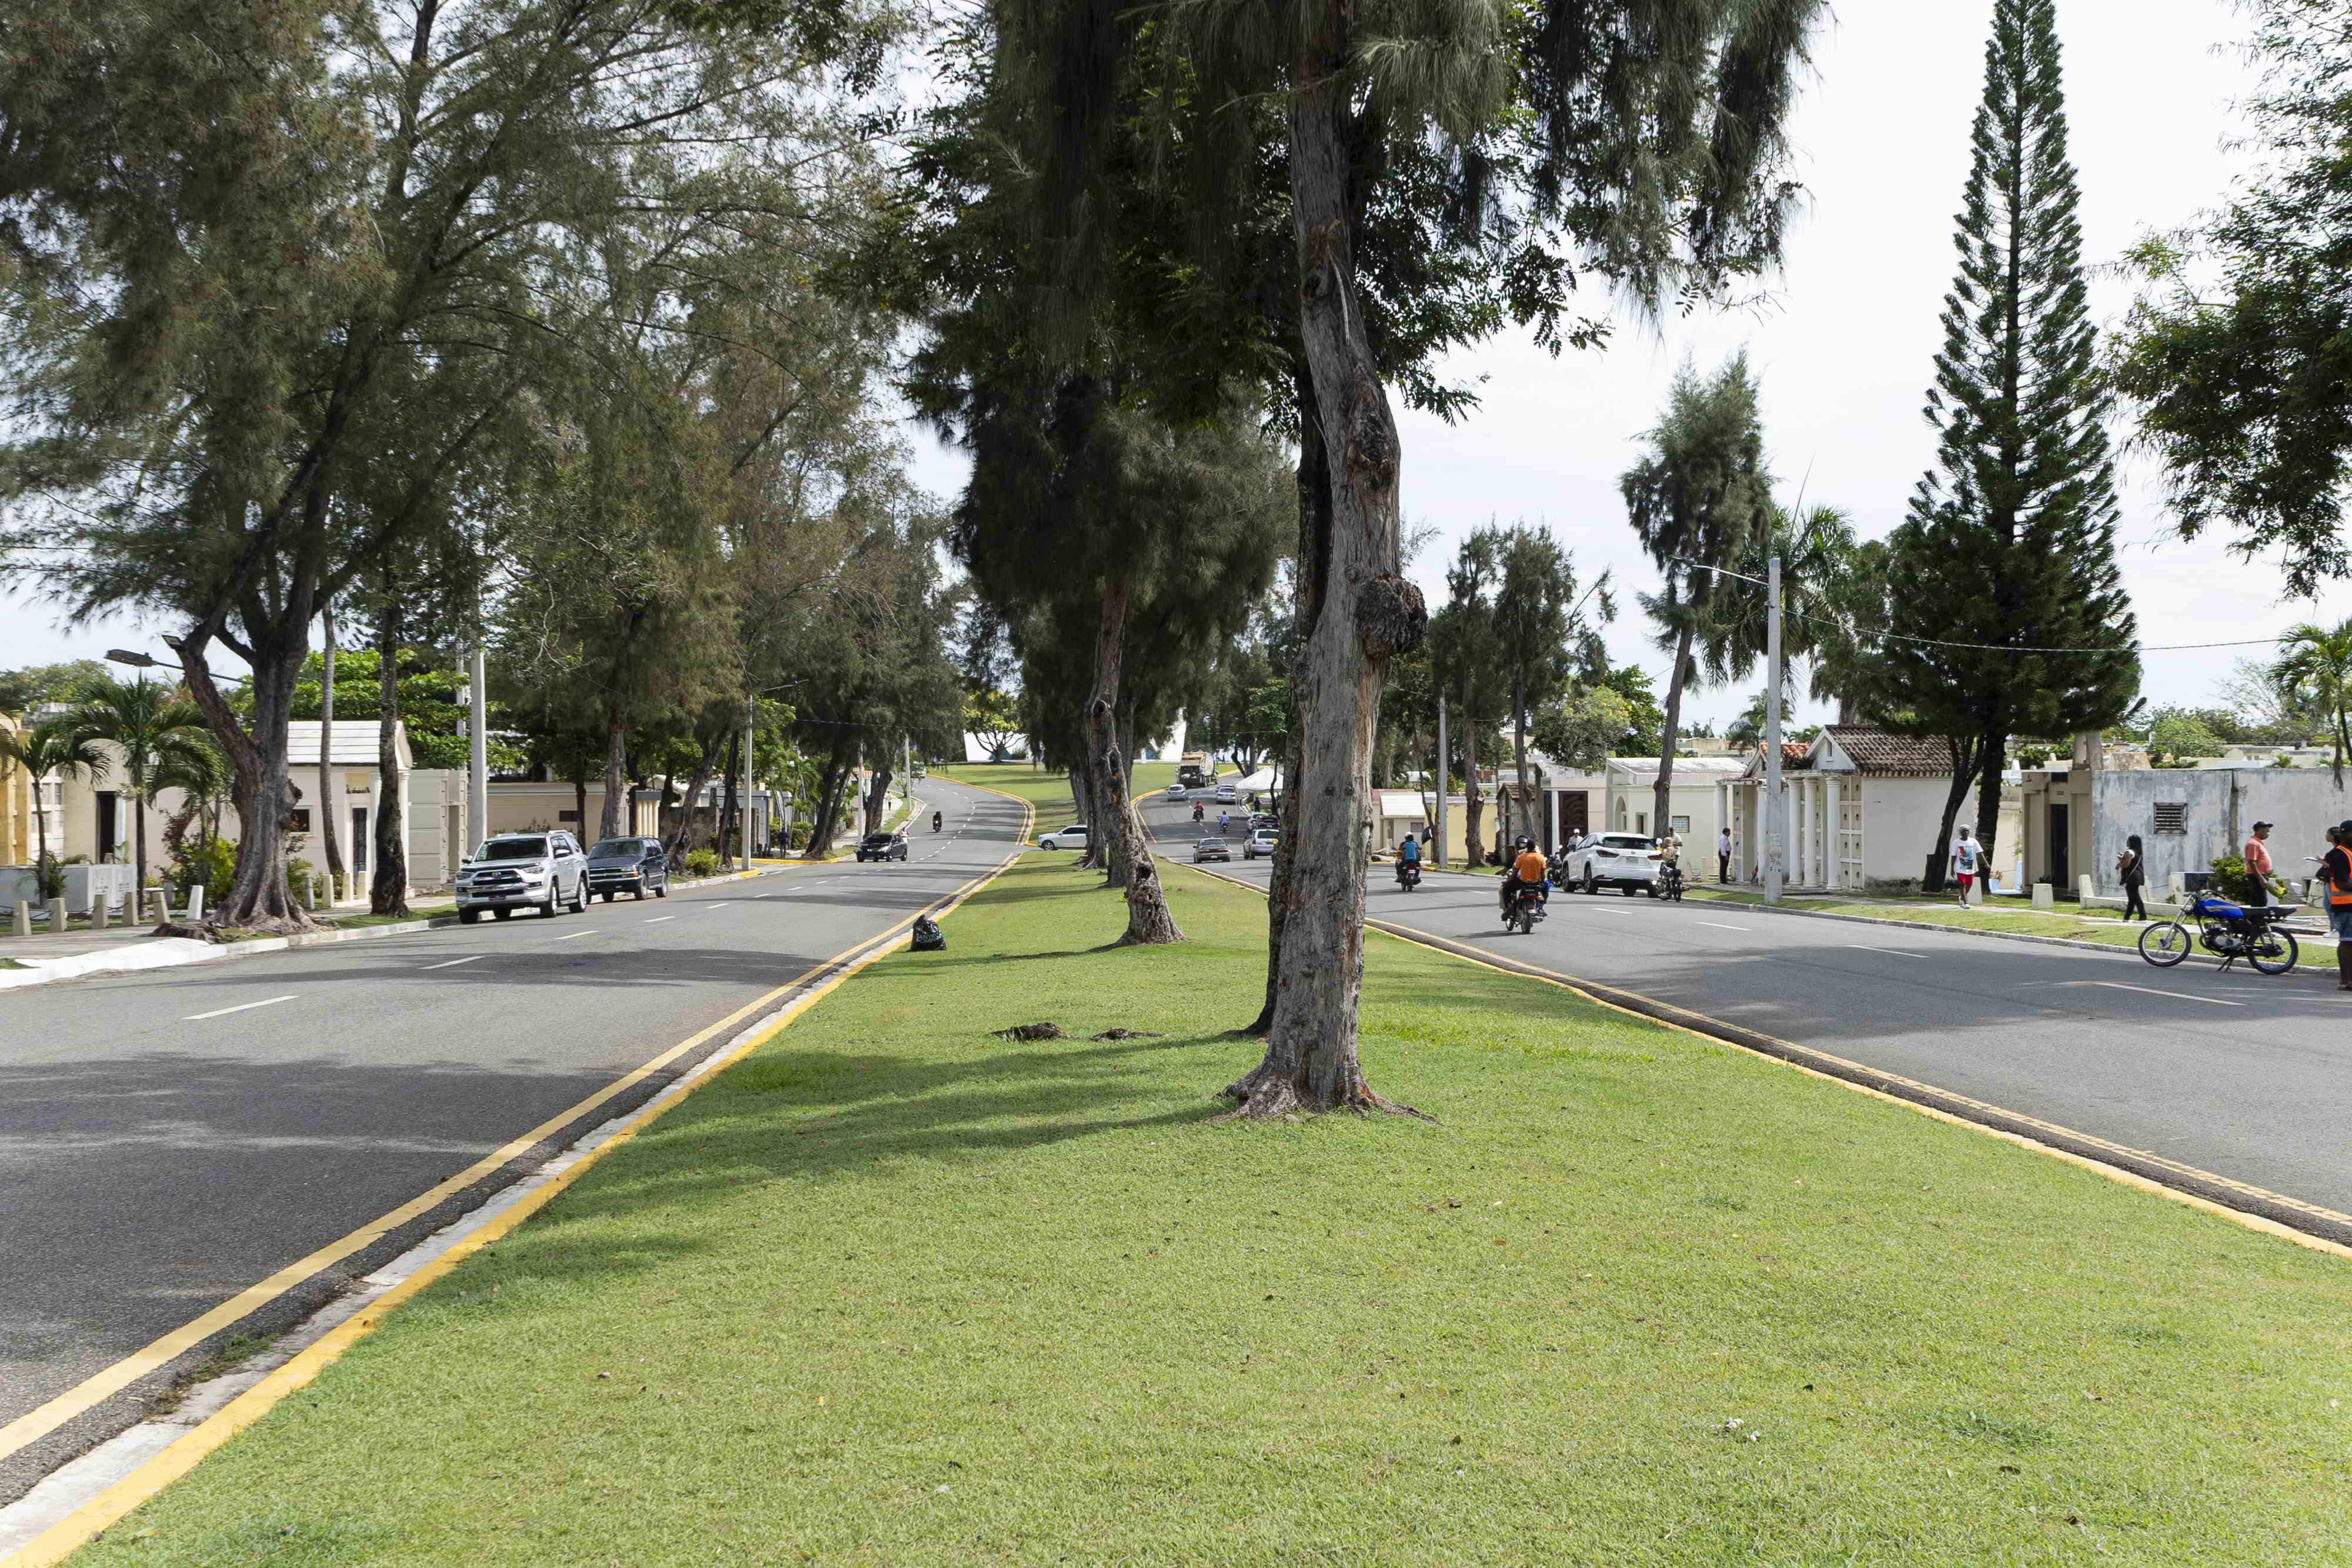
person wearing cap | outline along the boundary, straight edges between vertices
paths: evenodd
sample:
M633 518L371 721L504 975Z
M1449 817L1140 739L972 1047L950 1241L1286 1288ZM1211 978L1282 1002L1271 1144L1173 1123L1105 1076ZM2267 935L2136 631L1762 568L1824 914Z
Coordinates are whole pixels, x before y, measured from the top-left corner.
M2244 847L2243 859L2250 888L2247 903L2251 906L2265 906L2270 901L2270 884L2273 862L2265 843L2273 824L2268 821L2257 821Z
M2340 990L2352 992L2352 819L2327 831L2332 847L2323 859L2320 894L2331 929L2336 939Z

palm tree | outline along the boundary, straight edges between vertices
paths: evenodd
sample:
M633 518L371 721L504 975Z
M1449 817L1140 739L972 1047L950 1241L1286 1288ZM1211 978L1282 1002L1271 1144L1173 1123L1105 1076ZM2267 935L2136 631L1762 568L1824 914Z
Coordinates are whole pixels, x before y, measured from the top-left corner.
M208 731L199 711L173 687L148 681L142 676L131 683L102 678L89 686L68 721L79 739L110 742L121 752L122 777L134 799L134 876L142 900L146 883L145 813L165 769L180 766L203 747Z
M110 768L107 757L95 742L79 733L70 716L59 715L42 720L25 729L0 729L0 757L26 769L35 786L35 816L38 860L45 864L50 859L46 840L47 813L39 808L38 788L45 778L52 776L60 779L83 776L95 779L103 778Z
M202 825L199 844L207 848L217 831L219 810L231 788L231 772L224 754L208 736L196 737L194 744L163 758L151 782L154 793L175 789L181 791L186 807L179 821L194 818ZM173 830L166 828L167 840Z
M2301 693L2311 706L2328 716L2333 730L2334 751L2332 764L2334 786L2340 791L2345 788L2344 769L2347 753L2352 751L2352 722L2347 722L2347 708L2352 708L2352 617L2331 628L2305 622L2291 628L2283 640L2284 653L2273 667L2273 677L2282 688Z

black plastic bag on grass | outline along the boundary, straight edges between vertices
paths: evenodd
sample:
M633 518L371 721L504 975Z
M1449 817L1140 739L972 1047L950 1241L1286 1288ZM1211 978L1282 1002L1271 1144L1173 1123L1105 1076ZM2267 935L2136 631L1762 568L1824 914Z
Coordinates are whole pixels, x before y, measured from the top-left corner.
M938 924L927 916L920 916L915 922L912 928L912 950L918 952L945 951L946 945L943 934Z

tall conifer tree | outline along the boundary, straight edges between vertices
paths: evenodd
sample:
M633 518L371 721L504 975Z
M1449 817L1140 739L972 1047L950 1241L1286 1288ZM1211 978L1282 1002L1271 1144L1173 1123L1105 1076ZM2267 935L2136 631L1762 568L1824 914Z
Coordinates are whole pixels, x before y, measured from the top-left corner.
M2113 545L2117 509L2082 267L2076 173L2069 159L2053 0L1997 0L1983 100L1973 125L1973 162L1955 237L1961 266L1943 313L1945 335L1925 413L1939 433L1937 455L1892 542L1889 600L1901 634L1937 643L1888 641L1883 653L1894 706L1909 711L1921 730L1948 736L1976 771L1978 837L1993 842L2007 738L2014 735L2053 736L2115 723L2138 688L2136 622L2121 584ZM1938 883L1965 786L1956 779L1927 874Z

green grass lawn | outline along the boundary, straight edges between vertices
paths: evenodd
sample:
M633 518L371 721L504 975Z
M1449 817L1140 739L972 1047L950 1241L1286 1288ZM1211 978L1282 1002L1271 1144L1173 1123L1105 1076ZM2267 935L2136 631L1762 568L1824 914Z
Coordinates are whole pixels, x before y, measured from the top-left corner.
M1257 1054L1220 1031L1255 1010L1264 969L1262 902L1197 875L1169 878L1186 946L1110 949L1121 906L1066 859L1030 857L947 921L948 952L887 957L597 1166L528 1226L461 1267L182 1483L119 1525L81 1561L110 1563L2317 1563L2352 1560L2352 1266L1759 1059L1600 1009L1566 992L1375 936L1369 950L1363 1051L1376 1087L1441 1118L1220 1124L1213 1094ZM1072 1038L1016 1045L988 1031L1053 1019Z
M1076 817L1066 772L1043 771L1028 764L984 764L936 768L933 772L957 781L984 787L1030 801L1038 812L1031 836L1075 822ZM1138 794L1158 793L1175 782L1175 763L1138 763L1131 767L1131 785Z
M2143 925L2121 922L2112 911L2087 914L2065 905L2048 913L2001 903L1962 910L1950 897L1853 900L1808 897L1789 902L1785 907L1806 912L1857 915L1962 929L2061 937L2129 948L2137 947ZM2298 934L2299 967L2335 972L2336 965L2333 938ZM1685 898L1756 905L1765 903L1759 893L1705 886L1692 883ZM2160 921L2172 914L2170 904L2151 902L2151 913Z

